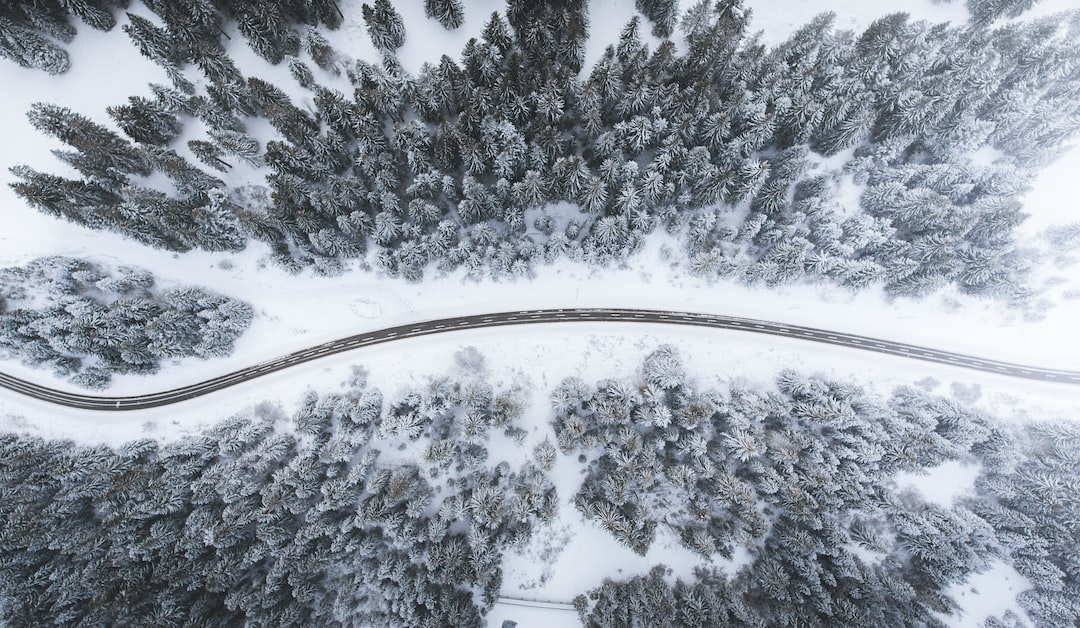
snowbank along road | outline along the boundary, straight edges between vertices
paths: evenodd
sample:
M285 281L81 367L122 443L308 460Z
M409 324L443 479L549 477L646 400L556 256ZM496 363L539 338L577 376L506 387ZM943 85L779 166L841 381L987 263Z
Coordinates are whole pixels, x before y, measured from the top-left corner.
M686 325L750 332L804 340L933 362L1020 378L1080 385L1080 372L1038 368L857 335L753 319L707 314L652 310L595 308L528 310L466 316L412 323L363 333L315 346L202 382L158 393L121 397L94 396L54 390L0 372L0 386L45 401L73 408L110 411L152 408L188 400L295 365L353 349L414 337L451 332L457 330L528 324L573 322L620 322Z

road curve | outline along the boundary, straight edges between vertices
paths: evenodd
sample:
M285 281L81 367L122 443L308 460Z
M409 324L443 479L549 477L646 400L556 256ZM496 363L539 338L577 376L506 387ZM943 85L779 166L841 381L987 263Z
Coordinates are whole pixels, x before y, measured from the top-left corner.
M121 411L154 408L195 398L271 373L324 357L358 348L404 339L468 329L544 323L596 322L613 323L618 322L685 325L749 332L798 339L904 357L1021 378L1080 385L1080 372L1049 369L999 361L863 336L754 319L707 314L653 310L589 308L528 310L466 316L419 322L366 332L319 345L198 383L152 394L117 397L87 395L54 390L0 372L0 386L37 399L73 408L108 411Z

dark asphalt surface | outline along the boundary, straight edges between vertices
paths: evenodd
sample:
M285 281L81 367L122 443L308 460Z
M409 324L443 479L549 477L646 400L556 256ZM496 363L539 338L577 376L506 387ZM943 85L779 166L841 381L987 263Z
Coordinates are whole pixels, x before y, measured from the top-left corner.
M1080 385L1080 372L1048 369L987 359L869 337L759 320L717 315L651 310L590 308L574 309L529 310L466 316L413 323L359 334L319 345L198 383L152 394L121 397L98 396L57 391L0 372L0 386L37 399L73 408L108 411L120 411L153 408L187 400L221 390L233 385L300 364L353 349L404 339L448 332L456 330L542 323L581 322L626 322L685 325L742 331L798 339L933 362L1020 378Z

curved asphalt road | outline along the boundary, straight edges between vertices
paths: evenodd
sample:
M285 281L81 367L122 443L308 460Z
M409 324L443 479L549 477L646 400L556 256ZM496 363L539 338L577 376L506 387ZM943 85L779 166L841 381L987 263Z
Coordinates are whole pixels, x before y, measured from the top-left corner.
M0 386L45 401L73 408L112 411L136 410L162 406L194 398L292 366L353 349L403 339L466 329L544 323L581 322L627 322L690 325L787 337L905 357L1021 378L1080 385L1080 372L1040 368L986 359L869 337L759 320L716 315L652 310L598 309L551 309L518 311L458 317L413 323L364 333L326 343L202 382L158 393L123 397L106 397L64 392L37 385L0 372Z

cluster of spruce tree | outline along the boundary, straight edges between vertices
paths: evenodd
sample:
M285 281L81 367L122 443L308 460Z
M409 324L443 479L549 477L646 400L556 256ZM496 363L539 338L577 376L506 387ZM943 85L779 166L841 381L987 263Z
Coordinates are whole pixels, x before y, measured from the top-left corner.
M52 257L36 259L23 266L0 269L0 351L35 366L47 368L79 385L92 388L106 387L113 373L153 373L164 360L189 357L211 358L230 354L235 340L247 329L253 315L249 304L188 286L164 291L156 287L150 272L124 267L112 269L81 259Z
M404 395L385 409L381 392L366 385L361 375L343 393L308 395L291 419L269 404L232 418L205 433L167 445L145 440L114 449L7 435L0 437L0 612L7 625L249 626L480 626L501 585L501 554L508 545L526 540L536 522L551 517L555 507L554 488L533 462L514 469L477 454L485 442L485 427L512 421L512 391L494 391L474 378L432 381L428 388ZM396 449L418 439L440 452L439 474ZM424 423L413 433L407 417L420 417Z
M966 5L974 22L986 24L1003 17L1014 18L1035 6L1041 0L966 0Z
M76 34L76 28L71 22L71 17L76 16L84 23L96 29L106 31L111 29L117 24L112 11L127 5L127 0L80 0L76 1L52 0L38 0L34 2L25 2L18 0L0 0L0 57L5 57L24 67L40 69L50 74L61 74L70 67L70 59L62 44L70 43Z
M1035 585L1019 599L1039 625L1064 627L1080 619L1075 592L1080 584L1075 557L1080 551L1076 463L1080 432L1068 425L1023 431L1021 440L974 411L911 388L900 388L887 400L874 399L855 386L784 371L772 391L732 385L728 390L695 391L673 350L663 347L647 358L637 381L606 380L591 388L574 379L565 381L552 396L559 449L588 457L588 472L575 501L580 511L637 553L644 555L662 527L706 560L731 559L737 547L749 552L751 561L731 576L718 567L702 570L693 582L667 583L663 567L629 581L610 581L576 602L587 625L747 626L768 625L941 625L936 615L958 609L945 590L1000 559L1010 562ZM927 503L916 495L898 492L892 478L900 471L921 471L951 459L984 464L979 489L950 508Z
M84 178L70 179L38 172L22 166L11 169L22 181L12 184L12 188L32 205L47 213L90 228L109 228L154 247L184 252L196 247L208 250L238 250L244 247L246 238L240 231L232 203L221 189L224 184L164 145L180 133L181 125L169 114L165 101L131 97L130 104L111 108L110 112L119 125L140 142L138 148L111 130L65 108L47 104L36 104L28 115L34 125L72 147L74 151L53 151L57 156L78 171ZM133 177L142 178L156 172L165 175L172 184L172 195L132 181Z
M1080 476L1080 431L1075 424L1044 422L1034 424L1023 429L1000 433L975 449L986 471L977 479L980 497L971 508L993 526L998 538L1006 547L1013 565L1034 587L1019 594L1019 602L1039 626L1074 626L1080 623Z
M658 226L685 233L691 271L775 284L811 276L855 287L877 282L900 294L920 294L947 283L973 293L1023 297L1025 262L1013 240L1013 227L1024 219L1017 199L1035 168L1073 135L1080 104L1080 53L1074 43L1078 14L1000 27L931 25L894 13L858 34L833 28L831 14L817 18L771 50L747 34L750 13L736 0L702 0L683 16L684 51L667 39L653 51L641 41L637 16L586 76L582 69L589 16L584 0L537 3L512 0L454 60L447 56L412 76L403 70L393 54L406 37L401 16L388 1L362 7L369 34L384 56L382 64L349 61L312 28L300 37L300 48L287 55L293 76L312 92L312 110L296 105L280 87L241 73L222 48L212 46L193 57L174 23L127 29L145 54L167 67L174 84L109 112L135 144L58 107L41 105L31 115L36 125L77 149L59 155L85 176L71 181L20 167L15 189L34 206L96 228L110 228L168 248L236 248L250 236L269 242L283 265L334 272L375 244L378 267L414 280L432 266L500 275L526 274L534 263L561 257L602 262L627 256ZM227 171L241 161L265 169L268 202L239 208L221 180L187 161L171 146L185 117L202 121L210 133L187 147L210 170ZM321 85L303 56L329 73L346 73L354 88L351 95ZM163 171L177 189L173 194L133 185L129 175ZM657 33L670 32L672 3L641 2ZM856 213L837 199L849 176L868 185ZM277 135L263 145L246 130L257 117L267 119ZM1005 155L989 167L971 159L974 151L990 147ZM192 63L207 78L204 94L184 74ZM856 152L843 169L825 167L826 156ZM429 4L436 18L455 11ZM91 142L75 129L93 129Z
M225 26L232 21L255 52L272 63L279 63L284 56L298 51L300 38L294 26L300 24L313 26L322 24L332 29L339 26L343 17L335 0L148 0L144 4L168 26L163 31L141 16L127 13L130 23L124 27L147 56L174 68L182 61L193 61L221 51L220 37L227 37ZM15 0L0 0L0 56L7 57L24 67L41 69L51 74L64 73L70 65L70 58L62 44L70 43L76 34L73 17L98 30L109 31L118 23L113 12L128 7L129 0L37 0L30 2Z
M475 351L460 352L454 373L402 392L388 405L359 369L342 393L308 393L291 419L267 403L171 445L144 440L113 449L9 435L0 438L0 615L10 625L356 625L411 626L479 625L501 588L503 551L524 543L557 511L556 491L547 475L559 452L546 440L517 468L499 459L527 436L517 423L525 407L521 389L491 387ZM593 389L568 379L553 394L557 442L565 455L584 457L585 480L575 500L580 510L641 554L662 525L713 564L741 546L751 558L732 575L715 566L698 570L693 581L670 583L664 566L628 580L608 582L574 601L587 625L742 626L779 625L942 625L940 617L959 608L946 589L1001 559L1016 568L1033 586L1017 598L1038 626L1068 626L1080 620L1078 563L1080 530L1080 430L1068 423L1005 426L956 403L906 387L882 401L854 386L784 371L773 390L734 386L724 391L695 391L672 349L662 348L647 358L635 382L602 381ZM895 486L897 471L922 471L950 459L981 465L974 491L944 508ZM1011 615L989 621L988 626L1021 625Z

